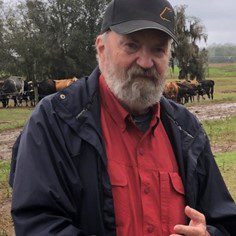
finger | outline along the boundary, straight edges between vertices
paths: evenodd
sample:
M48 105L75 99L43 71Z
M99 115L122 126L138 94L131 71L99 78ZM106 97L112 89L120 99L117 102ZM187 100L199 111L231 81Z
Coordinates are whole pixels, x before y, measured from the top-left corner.
M197 236L201 235L203 229L199 227L190 226L180 225L176 225L174 228L174 230L175 234L186 235Z
M186 206L185 209L185 214L195 223L201 223L205 224L205 216L203 214L196 210L188 206Z

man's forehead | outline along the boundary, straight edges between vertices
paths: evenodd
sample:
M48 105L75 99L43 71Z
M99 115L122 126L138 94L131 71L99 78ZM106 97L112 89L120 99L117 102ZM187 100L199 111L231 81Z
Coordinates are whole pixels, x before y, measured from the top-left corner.
M156 40L163 43L167 43L170 38L167 34L161 31L153 29L144 29L146 30L142 30L130 33L131 34L120 35L124 38L135 40L140 40L151 39Z

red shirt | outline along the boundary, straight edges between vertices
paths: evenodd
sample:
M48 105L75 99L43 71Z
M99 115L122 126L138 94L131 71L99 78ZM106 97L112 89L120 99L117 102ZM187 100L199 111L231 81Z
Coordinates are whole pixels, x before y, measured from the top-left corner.
M186 224L186 219L184 213L184 209L185 205L183 184L178 172L178 168L174 154L170 142L160 119L160 105L154 106L153 115L149 128L144 134L137 128L128 112L123 108L107 86L103 76L100 76L99 82L100 86L101 104L101 122L108 161L108 171L112 187L112 192L114 200L117 236L123 236L127 235L134 236L155 235L160 236L173 234L173 227L177 224Z

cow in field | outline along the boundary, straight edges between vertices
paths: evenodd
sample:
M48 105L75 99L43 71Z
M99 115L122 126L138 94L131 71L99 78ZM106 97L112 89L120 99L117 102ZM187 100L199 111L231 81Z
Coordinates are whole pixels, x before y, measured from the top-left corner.
M4 94L2 90L2 88L4 83L5 82L1 80L0 83L0 100L2 103L3 107L6 107L7 103L6 105L7 102L7 98Z
M183 80L185 81L181 81L171 82L167 83L163 94L165 96L168 98L183 104L185 103L192 102L194 101L194 97L197 96L198 102L199 100L201 95L203 99L205 99L203 95L207 93L208 97L213 99L214 85L214 81L205 80L201 82L195 81L191 81Z
M76 81L78 79L75 77L72 78L64 79L57 80L47 79L40 82L37 82L35 86L32 81L29 81L28 84L30 84L31 89L30 90L30 100L34 100L34 86L37 87L38 91L39 99L40 100L46 96L54 93L66 87L67 87Z
M9 99L13 99L15 107L19 105L18 102L18 100L23 93L24 89L24 83L25 83L22 77L16 76L11 76L5 80L2 86L1 93L1 99L4 100L3 106L6 107L10 106L9 105Z
M176 101L177 101L178 93L179 89L178 85L174 82L168 82L170 83L166 83L165 88L163 94L166 98Z
M75 77L71 78L58 80L54 80L55 84L56 91L62 90L63 88L67 87L76 81L78 79Z
M206 93L209 99L213 99L214 93L214 88L215 82L212 80L203 80L201 81L200 82L201 88L205 91L205 95Z
M22 106L23 104L24 101L25 103L25 105L28 106L29 99L31 102L31 106L33 106L32 100L30 96L30 89L31 91L30 83L26 81L21 77L16 76L12 76L4 80L2 87L0 91L0 99L2 102L3 103L3 107L8 107L9 105L9 100L12 99L13 99L15 108L17 106Z
M36 85L38 89L39 100L40 100L46 96L52 94L56 92L56 89L54 80L48 79L44 80L40 82L37 82L37 85Z

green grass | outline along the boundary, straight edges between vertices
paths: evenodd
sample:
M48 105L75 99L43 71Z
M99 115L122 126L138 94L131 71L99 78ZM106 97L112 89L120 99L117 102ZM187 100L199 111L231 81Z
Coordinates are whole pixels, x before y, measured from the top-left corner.
M27 120L30 114L32 113L33 109L31 108L17 108L11 109L11 108L9 109L0 109L0 132L7 130L16 128L23 127Z
M209 77L236 77L236 63L232 63L226 64L227 63L224 63L220 64L210 64L209 67L208 71Z
M203 126L209 138L212 145L218 145L218 147L224 147L225 151L226 151L231 148L231 144L232 146L236 141L236 116L234 116L227 118L218 120L210 121L205 121L203 122Z
M208 69L206 73L206 77L212 78L221 77L236 77L236 63L222 63L220 64L209 64ZM180 69L176 66L175 65L174 72L174 76L176 80L178 78L179 70Z
M8 177L8 175L10 168L10 162L8 161L0 161L0 182L4 182L7 181Z
M234 152L221 153L217 153L215 157L217 164L218 165L222 175L230 193L235 201L236 201L236 183L235 179L236 165L236 151L232 151Z
M12 194L12 191L8 183L8 179L10 167L10 161L0 161L0 206L4 208L1 208L0 211L0 235L2 236L6 235L11 235L13 234L8 232L8 230L13 228L12 222L10 214L10 209L6 207L6 201L9 202Z
M0 161L0 202L1 202L5 199L11 197L11 190L8 183L8 179L10 170L10 161Z
M10 169L10 162L9 160L7 161L0 161L0 202L6 198L10 197L11 195L11 190L8 184L8 180Z

